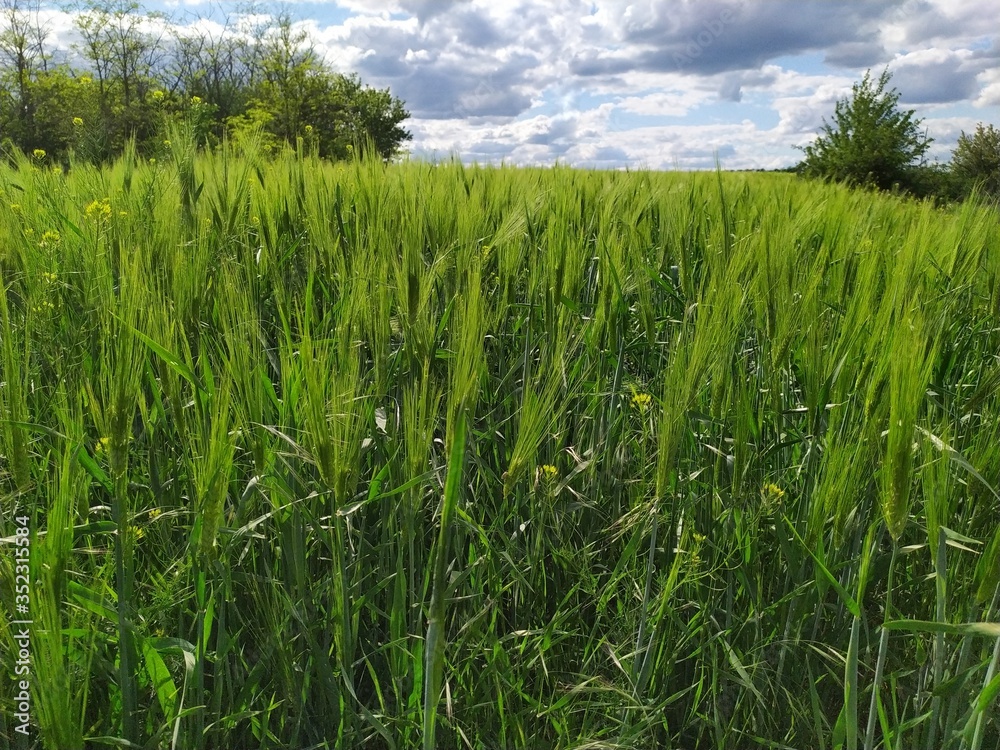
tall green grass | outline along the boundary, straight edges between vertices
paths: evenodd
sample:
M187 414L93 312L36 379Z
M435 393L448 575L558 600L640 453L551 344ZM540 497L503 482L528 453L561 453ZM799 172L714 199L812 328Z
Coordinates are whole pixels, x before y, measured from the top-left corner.
M996 212L970 204L949 210L772 175L620 173L361 162L334 166L297 153L267 160L251 148L196 156L179 133L173 162L141 163L133 152L111 167L52 172L25 161L0 171L0 383L4 550L12 551L13 508L33 518L33 747L260 748L348 747L987 748L997 745L1000 434L1000 226ZM12 731L13 682L0 682L0 747L19 747ZM0 561L0 600L13 613L12 554ZM0 670L13 674L13 632L3 625Z

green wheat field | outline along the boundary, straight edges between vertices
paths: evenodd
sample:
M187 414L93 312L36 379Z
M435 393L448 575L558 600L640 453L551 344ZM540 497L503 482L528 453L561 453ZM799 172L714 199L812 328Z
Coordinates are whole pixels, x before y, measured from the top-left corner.
M971 202L949 209L771 174L610 172L365 161L333 165L301 152L266 158L251 145L204 155L175 137L172 160L144 161L131 152L105 169L76 165L67 174L38 155L0 169L0 484L0 602L0 748L605 748L986 749L998 747L1000 676L1000 223L996 209ZM18 517L30 530L30 718L26 733L18 730L15 554Z

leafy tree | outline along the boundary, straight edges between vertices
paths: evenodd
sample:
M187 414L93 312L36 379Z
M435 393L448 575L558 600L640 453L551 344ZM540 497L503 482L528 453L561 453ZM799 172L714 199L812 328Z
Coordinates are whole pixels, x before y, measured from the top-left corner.
M75 24L82 41L76 48L88 62L99 104L103 139L95 145L93 157L109 158L121 151L128 140L134 138L141 149L148 150L148 144L158 139L159 123L151 93L161 87L158 75L168 51L163 43L165 26L162 15L145 13L140 3L129 0L87 0L83 11L76 17Z
M1000 198L1000 131L991 125L985 127L981 122L972 135L962 133L952 157L952 169L957 177L970 189L975 185L983 194Z
M42 147L38 141L39 129L35 121L36 104L32 95L32 82L37 75L45 70L47 60L44 50L45 33L38 21L38 1L2 0L0 4L0 112L0 123L5 137L27 146L28 150Z
M852 86L852 96L837 102L833 123L824 122L821 137L803 148L806 156L803 167L806 175L886 189L896 186L908 187L914 166L920 163L932 140L920 130L920 120L914 118L914 110L902 111L897 107L900 95L895 89L887 89L891 76L886 68L876 82L871 77L871 71L867 72L862 81Z
M411 135L399 124L409 116L401 101L391 96L390 92L363 86L357 76L347 76L331 71L316 54L304 32L294 30L290 16L278 17L276 24L263 40L264 50L261 60L261 79L254 88L255 95L248 113L253 112L248 122L259 124L279 141L294 144L301 137L307 139L323 158L345 159L371 149L383 159L390 159ZM245 117L232 120L235 126L245 128L248 121Z
M71 150L89 161L103 147L105 135L98 105L93 93L94 83L86 76L74 76L67 67L59 66L36 76L30 85L31 94L35 109L33 118L37 133L32 143L32 148L40 148L57 159Z
M234 22L227 16L217 28L209 24L201 28L189 27L176 29L171 61L168 67L166 89L169 94L183 92L190 96L197 96L213 105L217 114L215 136L222 137L225 120L242 115L249 105L252 86L259 72L261 52L259 43L260 23L253 23L244 17ZM254 8L244 8L242 12L251 13Z
M398 153L403 142L411 139L412 135L400 125L409 115L401 100L392 96L388 89L377 89L363 86L357 76L338 76L336 83L340 96L347 102L348 124L350 131L351 145L358 142L362 148L371 147L382 159L389 159Z

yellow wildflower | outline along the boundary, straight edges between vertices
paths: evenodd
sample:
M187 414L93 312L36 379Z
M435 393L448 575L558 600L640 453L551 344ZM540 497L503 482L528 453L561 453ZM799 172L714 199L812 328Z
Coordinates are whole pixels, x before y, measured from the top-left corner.
M191 103L194 105L198 105L202 103L202 99L201 98L197 96L193 96L191 99Z
M153 99L158 101L163 99L165 95L162 90L155 90L152 94Z
M39 242L39 247L44 248L53 245L57 245L61 241L61 237L58 231L52 230L46 230L42 235Z
M646 393L641 393L635 392L632 397L631 402L632 407L637 409L640 411L644 411L650 407L652 400L651 396Z
M39 148L33 149L33 156L38 159L44 159L46 155L45 150Z
M540 472L544 481L552 481L556 479L558 475L558 470L554 465L545 464L540 467Z
M689 555L687 562L688 567L692 572L697 571L701 564L700 552L704 543L706 538L704 535L694 532L690 541L690 545L687 551Z
M88 218L95 220L107 219L111 217L112 211L109 198L102 201L94 200L85 207L85 213Z
M85 76L81 76L78 80L81 85L86 85L91 83L93 79L89 76L83 75Z
M74 126L79 127L83 125L84 123L83 119L80 117L74 117L72 121Z
M781 501L785 494L784 490L774 483L767 483L762 487L761 492L762 502L761 509L766 514L772 514L780 507Z

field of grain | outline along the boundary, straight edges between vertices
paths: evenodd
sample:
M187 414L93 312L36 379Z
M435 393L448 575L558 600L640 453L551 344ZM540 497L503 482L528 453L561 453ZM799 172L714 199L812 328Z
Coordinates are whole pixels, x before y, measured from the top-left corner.
M296 153L267 160L250 151L204 155L175 142L173 162L146 163L129 154L111 168L50 169L39 158L0 170L0 480L3 496L0 524L0 672L15 675L17 524L30 529L31 718L28 737L17 731L16 680L0 681L0 747L287 748L971 748L997 747L1000 638L1000 224L995 210L968 204L950 210L773 175L598 172L362 162L334 166Z

